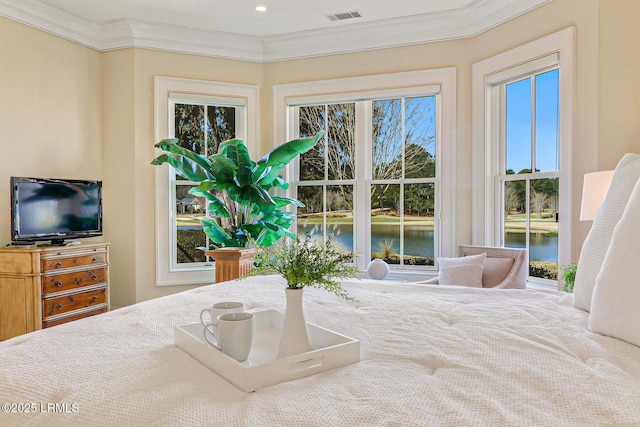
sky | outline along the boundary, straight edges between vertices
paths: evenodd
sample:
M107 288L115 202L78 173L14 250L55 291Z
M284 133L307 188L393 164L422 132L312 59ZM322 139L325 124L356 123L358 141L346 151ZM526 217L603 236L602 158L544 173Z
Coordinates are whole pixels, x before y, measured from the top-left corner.
M558 169L558 85L559 71L556 69L539 75L512 83L507 85L506 112L507 169L512 169L517 173L523 169L530 169L532 165L532 92L531 88L535 78L535 118L536 170L547 171Z

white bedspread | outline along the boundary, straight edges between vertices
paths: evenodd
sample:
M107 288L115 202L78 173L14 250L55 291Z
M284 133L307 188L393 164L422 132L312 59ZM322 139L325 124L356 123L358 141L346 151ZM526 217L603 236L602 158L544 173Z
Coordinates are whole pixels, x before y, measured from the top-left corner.
M587 330L587 314L573 307L571 295L545 291L476 289L351 281L345 285L360 302L348 303L323 290L305 288L304 305L307 321L361 340L361 362L244 394L174 345L173 326L197 322L200 310L215 301L242 300L249 309L284 309L283 280L260 277L209 286L131 306L102 315L22 336L0 343L0 403L36 404L36 413L0 413L0 425L73 425L164 426L168 425L283 426L471 425L475 426L532 425L543 426L640 425L640 348L618 340L593 334ZM63 412L56 412L48 403L68 404Z

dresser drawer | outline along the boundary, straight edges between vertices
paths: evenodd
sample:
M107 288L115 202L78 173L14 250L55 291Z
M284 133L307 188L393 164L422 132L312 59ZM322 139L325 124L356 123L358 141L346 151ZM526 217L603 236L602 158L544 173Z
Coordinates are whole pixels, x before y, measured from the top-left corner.
M46 328L73 321L76 320L88 317L107 312L108 308L106 306L98 309L88 311L73 315L65 316L66 317L57 318L54 320L44 321L42 327Z
M102 287L93 290L56 297L43 300L43 317L45 318L81 309L86 307L95 306L102 304L106 304L107 300L106 287Z
M87 286L95 285L106 282L107 271L105 266L102 268L98 268L70 273L47 276L43 276L42 281L42 292L45 298L47 294L81 288Z
M45 272L61 269L93 265L104 264L106 261L106 252L97 252L95 253L78 255L74 256L42 259L41 264L42 271Z

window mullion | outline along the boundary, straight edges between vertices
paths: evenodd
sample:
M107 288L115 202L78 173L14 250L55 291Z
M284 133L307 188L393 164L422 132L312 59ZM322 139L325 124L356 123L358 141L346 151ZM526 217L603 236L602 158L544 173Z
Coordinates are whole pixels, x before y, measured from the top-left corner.
M502 85L495 89L498 100L492 98L492 104L494 107L496 119L492 124L498 129L498 140L494 142L497 143L499 148L497 157L499 166L497 170L498 178L498 183L495 187L495 196L497 196L495 200L494 207L497 212L503 212L500 216L496 214L493 223L495 230L493 231L494 241L486 243L492 245L506 246L506 240L505 230L506 224L506 217L504 217L504 192L505 184L503 179L500 179L500 175L505 176L506 172L506 86ZM505 219L500 220L501 216Z
M359 268L364 269L368 264L368 260L371 259L371 246L367 239L370 239L371 221L371 202L370 198L371 190L372 166L372 101L361 101L356 103L356 128L355 132L356 156L356 172L355 176L356 180L354 191L355 196L360 203L354 203L354 249L363 255L357 259L357 264Z
M399 204L398 209L400 218L399 229L399 242L400 262L400 266L404 266L404 202L404 191L405 187L404 183L404 179L406 175L406 102L406 98L401 98L401 139L402 143L401 148L402 157L401 168L401 179L399 184L400 188L400 191L398 203Z
M204 104L204 113L203 117L204 123L203 129L204 127L204 153L203 153L205 157L209 157L207 155L209 148L209 137L208 139L210 124L207 119L208 117L208 110L211 106ZM209 217L208 209L209 201L205 199L205 211L204 213L205 217ZM209 247L210 243L209 237L205 235L206 247ZM215 262L210 257L205 255L206 262Z
M404 204L404 192L405 186L402 179L398 182L400 191L398 204L399 204L398 208L400 217L399 230L399 243L400 261L399 265L402 266L404 265Z
M531 198L530 191L531 185L531 181L528 177L525 181L526 185L525 194L525 208L526 212L525 219L525 233L526 231L525 239L525 244L527 249L530 249L530 233L531 209L530 202ZM528 260L529 264L531 262Z
M530 77L531 83L531 172L534 173L536 172L536 80L535 76Z
M324 178L325 182L328 181L329 171L328 173L329 165L329 105L325 103L324 108L324 125L325 133L323 138L324 150ZM323 183L322 188L323 200L322 229L323 241L327 241L327 185Z

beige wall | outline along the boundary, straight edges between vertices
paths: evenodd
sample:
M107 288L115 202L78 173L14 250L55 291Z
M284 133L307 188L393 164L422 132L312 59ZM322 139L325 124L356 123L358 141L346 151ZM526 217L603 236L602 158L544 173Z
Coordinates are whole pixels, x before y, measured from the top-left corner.
M0 137L2 166L0 170L0 245L10 242L10 205L9 176L25 176L88 179L103 179L102 127L102 61L100 53L68 41L31 28L4 18L0 18L0 97Z
M262 64L138 49L99 53L8 20L0 20L0 38L14 40L13 46L0 45L0 59L5 65L0 70L2 81L21 82L13 85L1 85L4 103L0 107L0 125L6 157L20 161L5 161L0 183L11 175L61 176L103 178L105 187L105 239L112 243L112 301L114 305L124 305L188 288L155 286L154 167L149 164L154 155L153 76L157 75L261 85L261 151L265 152L279 141L273 141L272 86L278 84L454 66L458 71L456 174L457 243L468 243L471 238L471 68L473 63L570 26L576 26L576 91L573 163L573 258L577 260L581 244L591 224L577 222L583 172L612 168L625 151L639 152L640 85L636 77L640 68L640 54L635 44L640 32L636 22L640 14L640 2L621 0L555 0L549 4L471 39L298 60ZM8 210L0 210L0 239L9 242ZM0 185L0 199L8 200L8 187Z
M602 170L613 169L624 152L640 153L640 49L637 44L640 39L640 0L600 0L598 43L598 78L597 83L598 95L597 112L599 125L597 131L598 144L597 159L597 169Z
M135 49L103 53L104 75L103 86L105 95L103 106L104 131L103 135L104 165L105 170L103 187L104 199L104 239L111 243L110 257L111 267L110 271L111 305L115 307L127 305L136 301L136 260L133 250L136 244L135 216L137 211L136 204L139 191L135 182L134 154L136 121L135 110L135 93L134 68Z

